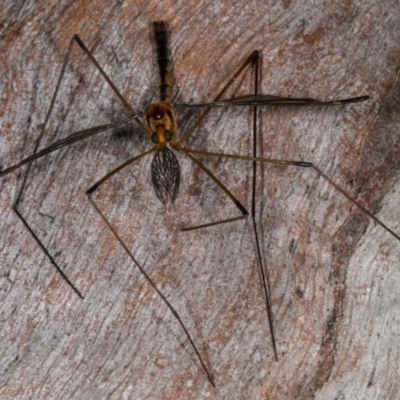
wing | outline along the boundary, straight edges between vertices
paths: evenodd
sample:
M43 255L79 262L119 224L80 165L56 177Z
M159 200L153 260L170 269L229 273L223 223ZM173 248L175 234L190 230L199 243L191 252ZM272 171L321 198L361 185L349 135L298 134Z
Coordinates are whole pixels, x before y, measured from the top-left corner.
M309 98L300 98L282 97L270 95L244 95L216 102L195 104L179 104L174 106L177 108L192 108L215 107L244 106L299 106L322 105L326 106L333 105L339 105L364 101L369 99L369 96L365 96L327 101L321 101Z
M49 153L66 146L83 139L85 139L110 129L115 128L125 123L130 120L134 119L139 116L135 114L122 120L117 123L111 124L106 124L76 132L62 139L57 141L40 151L22 160L18 163L1 171L0 172L0 177L4 176L18 168L24 165Z

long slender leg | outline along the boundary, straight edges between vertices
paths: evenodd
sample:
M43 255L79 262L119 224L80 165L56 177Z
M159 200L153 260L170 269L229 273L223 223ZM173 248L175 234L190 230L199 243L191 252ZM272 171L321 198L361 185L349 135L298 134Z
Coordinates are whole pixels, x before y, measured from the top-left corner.
M65 71L70 58L74 42L76 42L87 55L90 60L98 70L120 100L123 106L131 112L131 118L135 117L135 113L104 71L77 35L74 35L71 40L68 49L56 87L43 125L30 160L26 162L28 164L23 179L21 187L18 193L17 198L13 206L13 209L41 248L63 278L72 289L77 293L79 297L83 299L83 295L81 293L72 283L64 273L55 260L48 251L27 221L22 215L19 210L19 208L31 169L31 161L37 157L35 157L45 130L54 107ZM77 132L75 136L71 134L72 142L78 140L84 137L84 133L80 138ZM98 133L98 127L93 129L90 133ZM140 126L147 132L139 120L137 120Z
M155 151L155 147L127 161L106 175L88 189L86 193L90 202L96 211L100 216L133 262L147 281L157 293L172 313L184 331L202 366L202 367L206 374L208 379L214 388L215 386L212 376L205 364L191 336L178 313L152 280L128 248L116 230L101 210L93 198L92 195L103 183L125 167Z
M75 34L70 42L75 41L85 53L93 64L98 70L114 92L120 100L123 106L133 114L136 114L122 95L105 72L91 53L87 48L83 42L79 37L79 36ZM151 139L151 134L148 129L140 120L136 120L143 132Z
M212 103L200 116L187 132L182 137L177 143L170 145L178 151L182 152L202 169L210 178L214 180L219 187L227 194L238 208L242 214L242 216L217 221L210 223L184 228L183 231L188 231L213 226L219 224L236 221L244 218L248 215L248 211L244 207L222 183L198 160L194 158L181 146L192 134L199 126L210 111L212 107ZM253 63L259 58L259 51L253 51L250 55L232 77L215 98L213 102L216 102L221 99L224 94L249 64ZM186 108L184 104L182 108Z
M218 221L214 223L183 229L186 230L190 230L197 229L201 227L210 226L227 222L235 221L235 220L244 218L249 214L246 209L239 201L219 179L197 159L190 154L185 148L177 148L202 169L227 195L233 202L242 214L242 216L237 218L231 218L227 220Z
M151 153L155 151L155 149L153 148L143 153L128 160L110 172L108 173L102 178L90 187L86 192L86 194L90 197L91 194L100 187L103 183L121 170L135 161L146 156Z
M183 148L184 152L207 156L216 157L222 157L243 160L260 162L273 164L297 166L298 167L307 167L312 168L315 172L355 205L378 224L382 227L395 238L400 241L400 235L397 234L384 223L377 218L369 211L364 207L356 200L352 197L343 189L317 167L310 162L304 161L296 161L286 160L272 159L257 157L253 157L238 155L227 154L223 153L216 153L198 150Z
M35 233L26 220L19 211L18 208L22 200L23 194L31 168L31 162L29 162L23 178L23 181L16 200L13 206L13 209L36 241L45 253L51 262L64 279L73 290L77 293L80 298L84 298L80 292L65 275L54 259L47 250L44 245ZM32 156L36 153L40 145L41 140L45 129L49 120L51 114L53 110L54 106L58 93L67 65L69 59L72 51L72 47L74 42L74 36L70 43L64 62L59 78L57 82L56 88L47 113L46 117L35 146Z
M195 163L214 180L217 184L231 199L238 208L242 214L242 216L217 221L210 223L183 228L182 231L188 231L212 226L235 221L243 219L248 215L248 211L244 207L222 183L198 160L194 158L182 148L181 144L187 140L202 122L211 109L212 105L205 110L191 127L178 142L172 145L176 150L182 152ZM215 102L221 99L224 94L237 79L247 66L257 60L259 55L258 51L253 51L250 55L214 99ZM182 108L186 108L184 104Z
M252 189L252 194L251 217L254 231L258 260L258 264L260 269L263 291L264 291L265 301L271 335L271 339L274 352L275 360L278 361L278 356L276 343L274 330L272 310L270 297L270 291L269 276L267 267L264 268L263 261L261 253L261 249L255 216L256 204L255 206L256 188L256 179L257 165L254 159L252 163L253 170ZM257 106L254 106L253 113L253 157L257 157L257 135L258 131L257 122ZM257 52L257 57L253 60L255 72L254 71L255 77L254 88L255 96L259 95L258 94L259 70L259 56Z
M175 149L183 153L200 167L231 199L242 213L242 216L226 219L204 224L183 228L182 231L186 231L195 230L220 224L237 221L246 218L249 214L245 208L238 200L214 174L204 166L204 164L192 156L191 153L200 155L222 157L253 161L256 162L264 162L285 165L291 165L305 167L312 167L312 164L307 162L270 159L255 157L251 157L236 155L230 155L222 153L215 153L175 146ZM252 204L254 201L254 208L255 206L255 200L252 200ZM255 127L252 129L257 127L255 122Z
M252 194L251 219L255 237L258 263L260 271L265 300L266 307L271 335L271 339L274 352L275 359L278 360L278 356L274 331L272 311L271 306L268 274L264 268L261 253L259 238L255 216L256 171L256 161L253 159ZM248 212L233 194L216 178L214 174L205 167L200 161L193 157L187 149L182 147L178 144L175 148L182 152L202 169L231 199L243 215L239 217L231 218L197 226L184 228L183 231L193 230L235 221L248 217ZM258 93L258 74L259 54L255 51L248 59L235 75L229 83L217 97L220 98L230 84L239 74L249 62L253 63L255 72L254 91L256 97ZM257 106L254 106L253 113L253 158L256 158L257 152ZM210 111L207 108L206 112ZM203 117L204 113L199 120Z
M272 342L274 351L275 359L278 360L277 350L273 322L273 317L271 307L268 273L265 272L263 265L257 228L255 220L255 191L256 187L255 182L256 162L284 165L288 165L305 168L312 168L315 172L332 186L383 228L400 242L400 236L397 234L385 224L377 218L330 178L310 162L272 159L263 158L257 157L256 136L254 133L253 146L253 157L220 153L215 153L199 150L195 150L187 148L179 148L182 152L194 161L227 193L230 198L234 197L213 175L213 174L204 167L200 162L190 155L191 153L205 156L230 158L240 160L252 161L253 167L252 194L252 198L251 217L255 234L257 253L262 279L262 283L264 291ZM211 226L222 223L234 221L246 217L242 217L234 218L184 229L184 231ZM257 123L256 114L257 110L254 106L253 132L257 132Z
M253 163L253 171L255 171L254 163L259 162L289 166L288 165L305 168L311 168L321 177L356 206L395 238L400 241L400 236L397 234L384 223L377 218L357 201L353 198L343 189L317 167L310 162L285 160L270 159L257 157L256 151L256 147L254 144L253 157L244 156L219 153L215 153L198 150L194 150L186 148L182 148L186 155L191 153L206 156L232 158L232 159L252 161ZM273 318L271 308L269 285L268 276L264 271L256 224L255 221L255 173L253 177L252 203L251 216L253 223L254 230L256 238L257 253L259 262L267 309L272 341L276 360L278 359L273 324ZM254 120L254 131L256 131L256 117Z
M258 51L254 51L246 60L217 96L212 102L215 102L221 99L224 94L232 84L249 64L253 62L254 59L258 57ZM206 116L210 111L214 107L209 106L200 116L193 125L178 142L179 146L187 140L202 122ZM185 109L185 106L181 107Z

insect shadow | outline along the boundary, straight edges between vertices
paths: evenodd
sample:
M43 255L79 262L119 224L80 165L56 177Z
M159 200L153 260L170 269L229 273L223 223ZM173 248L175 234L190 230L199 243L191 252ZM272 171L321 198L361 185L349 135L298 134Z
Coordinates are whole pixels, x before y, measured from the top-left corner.
M185 103L173 105L171 101L172 89L171 66L166 25L163 21L155 21L153 27L159 78L159 100L149 105L145 110L144 114L135 112L85 45L77 34L72 37L52 100L32 155L0 172L0 177L28 164L13 209L51 262L65 281L79 297L83 299L83 295L77 286L69 278L40 238L37 232L22 214L20 208L29 176L31 172L32 161L71 144L97 135L104 132L117 130L120 140L131 134L123 130L127 123L135 122L149 144L147 150L129 159L106 174L86 190L87 198L95 211L148 283L167 306L183 330L209 382L215 387L213 375L197 347L194 339L176 310L136 258L133 252L126 244L115 227L95 200L94 195L107 180L128 166L148 157L152 156L151 171L152 184L156 195L160 202L165 205L174 203L179 194L181 179L180 165L175 153L179 153L194 165L218 187L237 209L236 214L224 219L215 219L211 222L184 227L183 231L205 229L212 226L249 219L254 235L256 252L274 356L277 361L279 353L274 327L274 318L271 307L271 297L267 266L263 262L263 257L260 244L260 235L256 222L256 164L270 164L311 169L399 241L400 237L353 198L316 166L310 162L301 160L283 160L258 157L257 134L259 130L257 123L258 107L277 106L336 106L365 101L369 96L362 96L323 102L309 98L296 98L259 94L259 68L260 60L258 51L252 52L218 94L211 102L197 104ZM80 130L39 150L40 144L56 102L61 83L71 56L72 48L77 45L100 74L128 114L116 122L102 124L88 129ZM186 144L213 108L250 107L252 114L252 156L211 152L190 148ZM215 174L204 165L200 158L221 158L239 161L250 161L252 165L251 192L251 207L249 211ZM224 96L233 83L241 77L249 67L254 71L253 93L225 99ZM177 125L178 111L184 109L201 109L201 114L192 125L182 136L178 136Z

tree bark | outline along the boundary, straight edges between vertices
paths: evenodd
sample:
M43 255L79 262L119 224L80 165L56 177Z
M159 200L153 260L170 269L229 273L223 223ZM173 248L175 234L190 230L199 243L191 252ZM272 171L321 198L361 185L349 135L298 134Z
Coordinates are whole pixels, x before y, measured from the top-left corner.
M147 137L132 123L71 145L33 162L19 210L61 268L83 295L84 301L68 286L12 209L25 175L25 166L0 180L1 399L47 398L212 399L345 399L397 399L399 391L400 242L309 168L258 165L257 174L256 218L263 262L268 276L278 360L274 358L251 219L181 233L182 228L241 215L230 199L190 160L178 153L182 173L180 193L174 205L162 206L151 185L151 155L143 158L109 179L93 197L132 253L180 315L213 376L217 388L211 386L185 334L170 311L148 283L88 201L85 191L115 167L152 147ZM133 109L142 115L149 104L157 99L157 69L150 22L164 19L168 25L173 66L173 102L210 102L254 49L261 51L260 93L325 100L370 95L369 101L334 107L282 107L258 108L259 157L312 162L396 233L400 234L399 216L400 86L398 79L400 59L400 6L397 0L358 0L338 5L325 0L314 5L306 1L229 2L119 1L106 5L99 1L63 1L47 6L5 0L0 14L1 84L0 168L5 168L32 154L50 104L72 35L77 33ZM76 131L125 118L126 110L75 43L40 149ZM237 107L212 111L187 142L189 148L234 154L252 155L252 109ZM250 162L197 156L249 211L252 202ZM250 67L224 97L252 93L254 75ZM198 116L199 110L179 110L179 135L183 135Z

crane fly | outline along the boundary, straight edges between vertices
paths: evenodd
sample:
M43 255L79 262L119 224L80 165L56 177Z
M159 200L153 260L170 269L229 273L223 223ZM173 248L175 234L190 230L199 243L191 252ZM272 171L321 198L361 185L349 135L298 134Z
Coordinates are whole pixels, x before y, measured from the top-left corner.
M20 212L19 208L30 172L32 161L71 144L123 125L130 121L136 122L149 142L149 149L131 158L108 173L90 187L86 192L88 200L145 279L170 310L186 335L201 367L210 383L215 387L212 371L206 364L185 324L171 303L160 290L124 242L116 229L102 211L92 195L110 178L129 165L152 154L151 179L155 194L163 205L174 203L179 193L181 175L179 163L175 154L179 153L195 164L204 174L208 176L233 203L238 211L238 215L204 224L187 227L181 230L186 231L206 228L214 225L225 224L249 218L254 232L256 257L260 273L265 305L269 325L272 350L277 361L279 350L274 329L274 318L271 308L271 297L267 268L263 261L258 230L256 225L255 210L256 176L255 171L257 163L299 167L311 169L400 242L400 237L353 198L315 165L307 161L283 160L257 157L256 131L258 133L257 118L258 108L270 106L328 106L343 105L365 101L370 97L365 96L329 101L321 101L309 98L282 97L258 93L259 81L259 51L253 51L219 93L212 102L195 104L185 103L173 105L171 99L173 86L166 25L163 21L157 21L152 24L156 47L159 81L159 100L149 105L143 115L134 111L77 34L72 37L49 109L32 155L0 172L0 176L4 176L22 166L27 165L20 191L14 204L13 209L65 281L79 297L83 299L83 295L60 267L56 260L39 238L34 230ZM80 48L118 98L121 104L128 112L128 116L115 123L104 124L75 132L39 151L40 142L53 109L72 49L75 44ZM220 107L251 107L253 122L253 155L249 156L197 150L186 146L185 142L191 137L211 110ZM253 169L252 184L252 203L250 212L226 186L200 160L198 156L209 158L227 158L252 162ZM222 97L248 66L254 69L254 93L226 99ZM177 115L179 110L192 108L204 109L193 125L182 135L178 136Z

